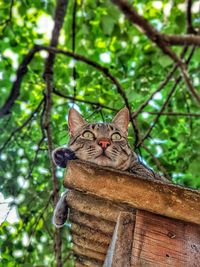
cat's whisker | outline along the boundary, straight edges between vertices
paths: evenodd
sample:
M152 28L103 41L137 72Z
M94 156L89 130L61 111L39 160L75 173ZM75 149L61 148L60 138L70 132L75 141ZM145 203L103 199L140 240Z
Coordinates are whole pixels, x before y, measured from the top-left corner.
M58 154L53 154L55 163L59 166L65 168L68 160L72 159L71 155L65 154L68 150L72 151L72 155L76 158L103 166L115 168L119 170L125 170L134 173L135 176L140 177L144 177L149 179L166 180L149 169L141 163L135 153L131 149L128 143L127 135L129 118L129 114L128 109L124 108L117 114L111 123L95 123L91 124L87 123L75 109L71 109L68 116L68 124L70 131L70 139L68 149L61 149L54 151ZM63 225L65 221L68 208L65 195L58 203L54 213L54 222L58 228Z
M110 153L115 155L119 155L119 152L117 151L112 150L111 152L110 150Z

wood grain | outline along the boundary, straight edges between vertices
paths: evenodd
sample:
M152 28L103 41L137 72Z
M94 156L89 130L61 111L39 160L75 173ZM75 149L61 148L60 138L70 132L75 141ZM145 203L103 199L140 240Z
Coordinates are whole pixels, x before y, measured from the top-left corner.
M126 212L120 212L113 235L108 251L103 267L130 267L131 265L131 254L133 239L134 223L135 219L133 215L133 214Z
M77 210L86 214L91 215L97 218L102 219L113 222L116 222L120 211L125 211L135 212L135 209L122 205L119 203L117 204L107 200L108 199L103 199L90 194L85 194L76 190L69 190L68 195L67 193L66 199L68 206L71 209Z
M69 163L67 171L65 175L64 182L65 187L78 190L114 202L114 203L125 204L129 207L145 210L158 214L173 218L195 223L200 224L200 191L188 189L176 185L163 183L163 182L137 178L133 175L126 172L122 172L107 168L100 167L96 165L78 161L71 161ZM108 214L105 209L105 218L109 218L109 212ZM100 215L101 212L97 211Z
M108 248L108 246L104 244L103 245L99 239L99 242L90 240L91 239L84 238L81 236L77 236L79 235L74 234L72 238L73 245L74 244L79 245L87 249L93 250L94 251L99 252L106 255Z
M85 239L88 239L95 242L99 242L103 245L108 246L111 240L111 237L100 232L87 226L80 225L75 223L73 223L71 229L72 234L76 234L76 235L80 236Z
M99 252L94 251L84 247L74 244L72 250L73 248L74 253L80 255L86 256L86 257L98 260L103 262L105 258L105 255Z
M136 214L135 228L134 233L134 238L132 250L132 266L145 266L152 267L156 266L161 267L173 266L196 267L200 266L200 226L195 224L188 223L178 220L176 220L157 215L144 211L138 210Z
M107 220L101 219L91 215L86 214L82 212L72 209L70 212L69 218L70 222L90 227L90 228L109 236L112 237L113 232L115 227L115 223Z
M82 256L79 255L75 256L75 267L78 266L76 267L80 266L97 267L102 267L102 261L95 260L90 258L85 257L87 256Z

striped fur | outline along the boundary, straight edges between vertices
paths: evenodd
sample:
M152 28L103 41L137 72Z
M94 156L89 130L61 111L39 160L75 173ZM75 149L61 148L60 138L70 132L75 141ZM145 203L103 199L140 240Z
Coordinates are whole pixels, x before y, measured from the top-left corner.
M127 109L122 109L115 117L112 123L94 123L90 124L86 122L76 110L72 109L69 114L69 118L68 122L70 135L70 140L67 148L59 148L54 151L53 157L56 164L61 167L66 167L68 160L77 158L83 160L99 165L128 171L134 174L134 176L141 178L154 179L166 181L165 178L155 173L140 162L136 154L132 150L128 142L127 136L129 116ZM64 223L66 219L66 212L67 208L64 195L58 203L54 212L53 221L56 227L61 227ZM106 150L101 145L101 140L106 140L107 144ZM117 135L118 139L113 138Z
M74 151L77 158L83 160L88 161L94 163L98 165L110 167L117 169L124 170L128 169L131 163L132 151L127 141L126 133L123 132L112 123L109 124L97 123L95 124L87 124L83 126L79 130L75 135L71 137L68 147L70 150ZM103 156L103 151L98 141L102 139L108 139L110 142L110 144L104 152ZM94 138L91 141L84 137L84 132L88 131L92 133ZM120 135L122 139L115 141L112 140L112 135L116 133Z

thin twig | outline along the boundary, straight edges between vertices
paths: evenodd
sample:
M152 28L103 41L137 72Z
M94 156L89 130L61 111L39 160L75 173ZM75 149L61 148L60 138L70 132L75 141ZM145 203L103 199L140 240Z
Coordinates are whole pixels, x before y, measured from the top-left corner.
M98 102L95 102L83 99L75 98L72 96L65 95L61 92L54 88L53 91L54 94L66 99L71 100L73 102L77 102L84 103L94 106L98 109L98 108L102 108L107 109L113 111L118 111L117 109L110 107L107 106Z
M128 99L125 93L125 91L120 84L116 77L115 77L110 73L108 68L104 67L97 63L81 55L72 52L59 49L52 47L41 46L35 45L27 55L25 58L26 64L22 63L20 66L22 65L23 67L27 68L27 66L30 61L30 54L32 55L31 60L35 53L39 51L44 50L48 51L50 55L50 63L53 64L54 60L55 54L63 54L63 55L71 57L79 61L84 62L102 72L116 87L118 92L121 96L126 106L129 110L129 111L131 115L131 107L129 103ZM22 78L26 72L20 72L20 75L17 75L16 84L16 86L14 86L12 91L10 95L11 100L11 104L9 100L9 98L4 105L4 106L8 107L5 109L3 106L4 113L3 111L2 115L5 115L9 110L12 106L19 95L20 90L20 86ZM46 72L44 73L44 77L48 74L52 75L52 67L50 68L47 63L46 66ZM140 139L137 136L137 129L135 128L135 124L133 119L131 117L131 121L135 134L136 141ZM21 70L21 66L18 70L18 72ZM50 122L46 122L47 124Z
M20 93L20 87L22 80L23 76L26 74L28 69L27 68L28 65L32 60L35 54L39 49L38 50L37 46L34 46L28 53L24 58L17 71L16 78L15 82L14 82L10 93L5 103L0 109L0 118L9 113L15 101L18 97Z
M6 221L11 211L12 207L13 207L11 203L7 204L9 205L9 207L7 211L4 219L1 223L2 224Z
M145 100L133 114L132 112L132 117L134 118L138 116L147 105L149 104L150 100L152 100L155 95L159 92L166 86L173 76L178 67L176 63L173 68L169 73L165 79L154 92L150 95L146 101Z
M168 104L170 99L174 92L177 86L181 80L181 74L175 81L165 101L164 102L162 107L155 118L153 122L150 126L149 128L144 136L137 145L136 147L139 147L142 143L143 145L144 140L149 137L150 134L153 129L158 121L161 115L165 109ZM195 50L195 48L194 46L191 50L187 60L186 59L186 63L187 65L190 61Z
M35 221L31 228L31 232L29 236L30 240L29 242L31 242L31 238L34 234L38 224L41 218L43 217L44 213L47 209L49 205L52 198L52 193L51 193L46 203L43 208L40 212L38 217L35 218Z
M171 178L168 173L166 169L165 168L155 156L148 147L143 144L142 143L142 147L149 153L151 157L154 161L158 168L159 170L160 168L160 170L169 181L171 181Z
M187 113L191 114L189 113L191 113L190 110L190 106L188 102L187 96L185 91L184 90L182 96L183 94L183 98L184 100ZM189 120L190 134L192 131L192 127L193 123L192 118L191 116L187 117L189 118Z
M39 51L40 50L45 50L52 53L57 54L63 54L63 55L71 57L77 60L85 63L91 66L100 71L108 78L109 78L116 87L118 92L122 97L126 103L128 103L128 99L126 95L125 94L124 90L120 84L116 77L115 77L110 73L109 69L90 59L78 54L72 52L59 49L53 47L42 46L38 46Z
M24 180L23 184L20 186L19 190L15 193L15 197L17 197L21 192L22 191L27 180L29 180L30 176L32 175L33 169L34 169L38 154L40 150L40 146L41 146L44 140L45 136L42 136L37 145L38 148L37 149L35 152L35 154L34 158L31 163L30 165L31 165L29 169L29 171L27 175ZM6 183L5 181L3 185L7 184Z
M129 103L128 98L125 93L125 91L121 85L116 77L111 74L108 68L104 67L98 63L93 61L92 60L85 57L72 52L54 48L54 47L39 46L38 45L39 49L48 51L52 53L58 54L62 54L76 59L76 60L84 62L89 65L95 68L103 73L116 87L118 92L121 96L124 102L130 113L131 115L131 107ZM135 139L138 140L139 140L138 133L138 129L135 128L135 123L131 116L130 119L135 135Z
M12 139L13 137L14 139L15 134L19 132L31 122L31 121L40 110L41 107L44 102L44 97L40 102L38 106L36 108L31 114L24 122L22 125L17 128L13 130L7 139L1 147L0 150L0 154Z
M75 52L76 40L76 14L77 4L77 0L74 0L73 10L72 21L72 50L73 54ZM76 97L76 78L77 74L75 65L74 64L72 71L73 81L74 97L75 99Z
M142 143L143 143L146 138L148 138L151 132L155 126L159 119L161 115L165 109L168 104L171 97L175 91L178 83L181 81L181 77L179 76L176 80L173 86L167 96L162 106L162 107L158 113L158 114L151 125L150 126L144 136L137 145L138 148Z
M5 25L4 26L2 30L3 34L5 30L10 23L11 23L12 19L13 8L14 4L14 0L11 0L10 6L9 9L9 15L8 19L7 19L0 23L0 27L1 25Z
M191 117L198 118L200 117L200 113L191 113L187 112L189 113L184 112L186 113L176 112L162 112L161 116L176 116ZM160 112L148 111L146 112L144 112L152 115L158 115L159 113Z
M128 99L124 91L124 90L117 79L109 72L109 69L95 62L90 59L72 52L63 50L61 49L57 49L54 47L41 46L35 45L30 51L25 58L26 64L25 63L26 68L30 61L30 57L29 54L33 55L37 52L43 50L49 51L51 55L58 54L63 54L63 55L71 57L77 60L85 63L93 67L104 74L108 79L112 81L112 82L116 87L118 92L122 97L127 107L129 104ZM5 102L4 106L7 106L6 110L1 114L1 108L0 111L0 115L5 115L10 109L19 95L21 80L22 80L22 76L24 76L25 72L21 72L20 71L22 67L20 67L25 65L22 61L18 70L20 73L20 75L17 75L16 82L16 86L13 86L13 88L10 94L11 102L13 103L8 103L9 99ZM53 72L51 71L53 70L48 70L49 73ZM55 92L58 94L58 91Z
M29 234L29 240L27 248L28 247L31 245L32 238L34 235L37 227L41 219L43 219L44 214L48 209L48 207L51 201L52 197L52 191L46 203L42 209L39 213L37 217L36 216L34 222L31 226L31 230ZM25 252L27 252L24 256L24 262L28 261L27 260L27 258L29 254L28 250ZM44 221L45 223L45 220Z
M179 69L189 90L196 101L200 104L200 96L193 86L188 74L186 65L181 60L169 46L170 45L176 44L189 45L197 45L197 43L193 42L190 41L193 40L198 40L199 46L200 44L200 38L199 36L191 35L167 35L159 33L149 22L148 20L147 20L136 11L137 10L130 5L129 5L127 1L123 0L112 0L113 3L119 7L119 8L124 14L132 23L137 25L143 31L148 38L158 46L164 54L168 55L174 62L178 64Z
M133 113L132 112L132 117L134 118L138 116L141 112L149 103L158 92L161 92L162 88L163 90L164 88L172 78L176 71L178 67L178 66L177 62L173 67L172 69L168 74L164 81L162 81L158 88L150 95L146 101L141 104L137 110ZM180 58L183 59L188 49L188 47L184 47L182 51L181 50Z

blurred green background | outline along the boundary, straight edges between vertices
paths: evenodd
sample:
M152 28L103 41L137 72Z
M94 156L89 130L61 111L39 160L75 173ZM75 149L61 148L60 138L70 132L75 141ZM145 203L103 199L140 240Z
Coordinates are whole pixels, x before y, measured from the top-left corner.
M44 105L44 99L45 83L42 76L47 52L41 51L35 55L21 84L20 94L9 113L0 120L1 133L0 138L0 220L0 267L9 266L54 266L55 262L54 255L53 240L54 228L51 222L53 207L51 196L53 186L52 182L47 143L47 139L41 128ZM109 1L77 0L68 2L67 12L59 40L59 48L75 52L88 58L108 68L111 74L118 79L128 99L132 112L136 111L159 87L173 67L173 62L154 45L136 27L129 23L117 8ZM129 128L129 142L144 162L156 171L171 177L175 183L200 190L200 115L198 106L189 93L185 84L181 81L170 98L163 112L159 117L149 136L144 140L143 145L137 146L135 139L135 133L131 124ZM69 108L73 106L82 113L87 121L111 121L117 110L125 106L124 100L117 90L115 85L98 70L84 63L62 55L57 55L54 66L54 91L52 95L53 101L51 113L51 121L53 144L54 148L67 144L68 140L67 125L67 115ZM16 71L23 58L34 44L39 44L49 45L52 30L54 23L53 19L55 6L55 0L37 0L7 1L0 1L0 89L1 93L0 106L4 104L10 92L12 85L16 78ZM164 33L184 34L186 30L186 6L185 1L178 0L170 1L134 1L134 5L140 13L148 19L155 28ZM145 135L149 128L154 122L179 74L178 69L170 80L158 93L157 92L135 119L141 138ZM200 49L196 48L188 67L191 79L197 91L200 91L199 65ZM70 254L70 245L69 224L62 231L63 244L62 248L63 258L63 266L73 266ZM200 1L193 1L192 14L194 28L198 29L200 24L199 7ZM63 170L58 168L57 175L62 193ZM179 55L183 47L176 47L172 49ZM192 49L188 48L185 57L186 59Z

